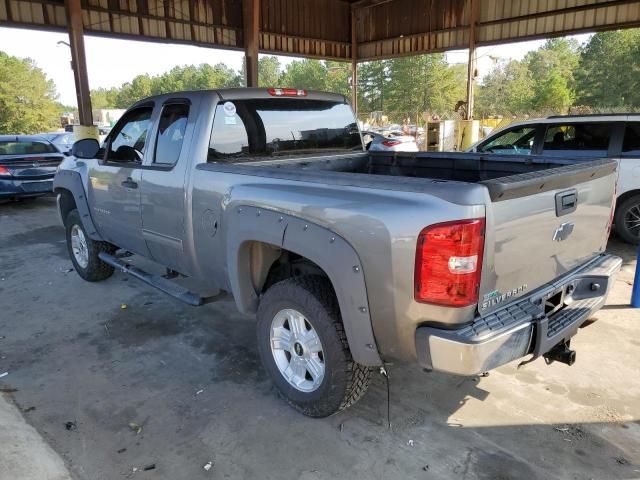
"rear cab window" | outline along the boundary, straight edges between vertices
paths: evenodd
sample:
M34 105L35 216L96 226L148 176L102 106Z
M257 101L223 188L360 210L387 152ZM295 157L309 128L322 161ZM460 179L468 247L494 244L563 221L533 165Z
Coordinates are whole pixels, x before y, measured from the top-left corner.
M290 155L319 155L331 152L363 152L360 133L350 106L342 102L293 98L267 98L222 101L216 108L210 141L207 162L229 163L274 158Z
M497 134L494 138L478 146L477 152L511 155L531 155L533 150L537 127L536 125L528 125L510 129L501 134Z
M613 127L612 123L586 123L577 123L549 125L545 131L542 154L549 156L586 157L593 157L595 158L607 156Z
M0 141L0 155L30 155L37 154L58 153L58 152L54 145L48 142L11 140L12 141Z

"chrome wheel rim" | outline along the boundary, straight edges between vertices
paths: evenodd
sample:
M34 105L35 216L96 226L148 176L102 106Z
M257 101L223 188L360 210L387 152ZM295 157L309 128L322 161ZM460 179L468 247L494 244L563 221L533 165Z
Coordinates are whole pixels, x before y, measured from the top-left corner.
M76 261L81 268L87 268L88 264L88 247L84 233L81 228L77 225L73 225L71 231L71 245L73 254Z
M625 213L624 220L626 229L634 236L640 236L640 205L637 204L630 207Z
M322 383L325 373L324 353L320 338L310 322L303 314L293 309L284 309L276 313L272 321L270 333L270 346L276 365L283 377L288 383L299 391L307 393L315 391Z

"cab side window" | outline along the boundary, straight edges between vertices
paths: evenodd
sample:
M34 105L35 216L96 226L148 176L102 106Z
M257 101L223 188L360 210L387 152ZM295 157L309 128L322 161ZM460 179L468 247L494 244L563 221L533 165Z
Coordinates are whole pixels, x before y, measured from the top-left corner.
M576 124L553 125L548 127L545 133L543 148L543 155L559 156L592 157L606 157L608 152L609 142L611 137L612 125L603 123L574 123Z
M189 110L189 105L184 103L177 103L164 105L158 126L158 131L155 149L154 162L156 164L168 166L173 165L178 161L182 147L186 129Z
M626 156L640 156L640 121L635 123L629 123L626 125L622 149L622 154Z
M147 133L151 124L150 120L152 111L152 107L141 107L127 113L116 127L112 133L107 152L107 160L112 162L133 163L141 163L144 154L146 141Z
M511 155L517 154L520 155L524 154L529 155L532 153L536 130L537 126L524 126L509 130L501 134L481 145L476 149L480 152Z

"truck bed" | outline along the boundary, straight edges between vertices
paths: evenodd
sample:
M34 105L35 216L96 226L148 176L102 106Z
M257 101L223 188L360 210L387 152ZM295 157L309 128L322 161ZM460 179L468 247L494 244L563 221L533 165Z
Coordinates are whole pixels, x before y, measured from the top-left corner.
M432 152L404 153L369 152L365 154L303 158L289 158L277 160L242 162L247 166L256 166L280 169L287 172L336 172L395 177L396 181L389 184L400 190L401 183L397 182L398 178L430 179L431 183L458 182L481 184L488 188L492 202L565 187L609 173L613 167L613 163L609 160L576 161L572 159L537 156L524 157L515 155L487 156L482 154L449 152L437 153ZM374 181L374 187L379 189L379 183Z
M475 183L518 174L528 173L575 164L576 162L568 159L538 156L523 157L506 155L498 158L494 155L490 157L481 154L452 152L436 153L431 152L403 153L370 152L366 154L348 155L325 157L271 159L267 161L243 162L243 165L273 167L287 169L320 170L391 176L409 177L459 181Z

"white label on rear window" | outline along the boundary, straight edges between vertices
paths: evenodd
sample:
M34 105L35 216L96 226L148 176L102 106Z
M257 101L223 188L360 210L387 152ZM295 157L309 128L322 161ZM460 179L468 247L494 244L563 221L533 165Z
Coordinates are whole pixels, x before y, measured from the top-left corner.
M228 125L236 125L236 120L235 116L226 116L225 119L225 124Z
M236 113L236 107L234 103L228 101L223 104L223 109L226 116L234 116Z

